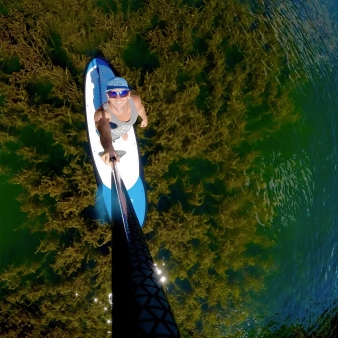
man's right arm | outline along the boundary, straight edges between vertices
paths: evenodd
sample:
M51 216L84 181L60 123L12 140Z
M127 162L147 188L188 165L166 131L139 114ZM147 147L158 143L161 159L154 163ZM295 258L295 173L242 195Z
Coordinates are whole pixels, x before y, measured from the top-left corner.
M94 120L95 118L96 125L100 135L100 140L102 145L104 149L104 152L101 158L108 166L110 159L110 158L115 157L118 162L120 160L116 153L112 144L112 140L110 127L108 118L107 118L105 110L103 108L99 108L95 113Z

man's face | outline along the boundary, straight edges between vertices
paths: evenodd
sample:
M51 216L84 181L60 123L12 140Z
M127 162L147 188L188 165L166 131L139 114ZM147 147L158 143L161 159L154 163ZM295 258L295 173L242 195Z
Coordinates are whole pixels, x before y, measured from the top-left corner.
M108 92L107 95L108 100L113 107L117 110L119 111L124 109L127 103L130 96L130 92L128 89L122 88L115 88L117 89L113 89Z

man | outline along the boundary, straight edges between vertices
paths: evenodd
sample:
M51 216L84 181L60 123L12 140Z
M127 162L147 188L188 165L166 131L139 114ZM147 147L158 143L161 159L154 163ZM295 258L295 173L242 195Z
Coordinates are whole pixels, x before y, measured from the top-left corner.
M148 120L144 107L139 96L130 93L131 88L125 79L120 77L115 77L108 81L106 90L107 100L104 104L97 109L94 115L94 119L98 130L100 134L101 143L104 149L104 152L101 157L105 164L110 165L110 157L115 157L119 163L120 160L115 151L112 143L114 139L121 137L126 141L128 137L127 133L136 121L138 116L142 117L141 127L143 128L147 126Z

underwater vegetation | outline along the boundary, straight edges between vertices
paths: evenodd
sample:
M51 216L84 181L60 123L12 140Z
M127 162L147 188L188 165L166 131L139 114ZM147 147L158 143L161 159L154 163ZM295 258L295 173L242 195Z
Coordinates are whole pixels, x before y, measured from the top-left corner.
M254 194L249 187L249 182L264 186L257 161L260 143L285 124L295 122L298 118L290 96L296 82L306 80L300 71L293 73L287 66L284 55L269 25L269 18L263 6L257 6L254 16L241 1L151 0L147 1L75 0L21 0L14 3L6 0L0 6L0 110L0 134L1 174L8 176L11 182L23 186L24 192L19 198L27 218L24 227L45 234L37 250L37 260L21 266L14 265L1 272L0 331L2 337L104 337L109 330L109 311L92 299L106 299L111 289L111 227L92 219L96 187L91 161L86 152L86 137L82 98L82 78L85 65L96 52L101 52L130 83L141 97L149 117L149 127L145 130L138 129L148 188L149 211L144 231L153 256L159 264L165 263L169 280L165 287L170 303L183 337L208 337L241 336L240 325L256 311L250 296L264 289L264 278L276 268L268 250L274 243L275 238L270 226L275 213L263 196Z

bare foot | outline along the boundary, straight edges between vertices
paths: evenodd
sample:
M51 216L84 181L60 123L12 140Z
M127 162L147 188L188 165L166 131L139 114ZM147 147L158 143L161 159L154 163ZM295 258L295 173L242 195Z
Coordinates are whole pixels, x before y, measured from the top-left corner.
M126 141L128 138L128 134L127 133L122 135L122 139Z

